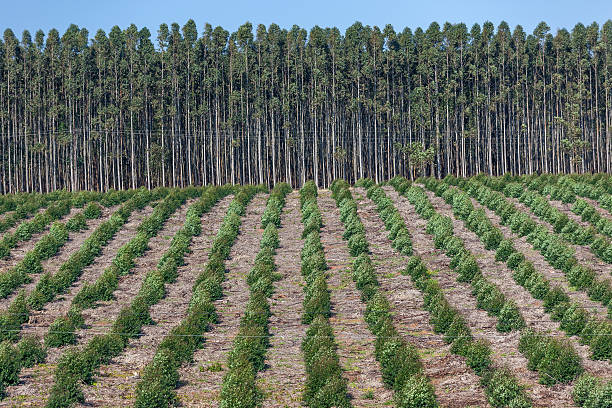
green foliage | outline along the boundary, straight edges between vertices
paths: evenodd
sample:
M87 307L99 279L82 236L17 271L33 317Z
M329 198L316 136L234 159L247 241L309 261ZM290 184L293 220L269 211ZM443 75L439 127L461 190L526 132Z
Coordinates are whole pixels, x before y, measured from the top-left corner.
M512 240L508 240L504 239L504 240L500 241L499 245L498 245L495 257L496 261L506 262L512 254L517 253L516 249L514 248Z
M498 331L503 332L507 332L515 330L521 330L525 326L525 322L516 305L513 301L506 301L500 311L498 318L498 322L496 327Z
M192 235L200 231L193 223L223 195L228 193L227 189L211 188L190 208L182 229L178 231L160 262L158 269L147 274L138 294L129 306L123 308L112 326L111 333L93 338L82 352L66 352L62 358L64 362L58 365L55 376L56 384L52 390L48 406L70 406L83 398L79 382L89 383L97 367L108 362L125 348L129 339L139 334L143 325L152 323L149 316L149 307L163 297L163 284L175 277L177 265L182 264L183 255L188 251ZM170 335L177 341L162 341L159 348L169 351L174 351L171 361L176 361L176 356L189 350L193 351L200 340L195 334L203 332L206 326L214 317L214 307L209 303L205 306L207 298L205 297L190 305L188 317L182 324L174 328ZM175 384L169 385L169 381L163 382L165 375L172 376L180 364L164 365L163 377L155 364L162 365L161 358L154 358L152 368L147 367L156 375L144 375L149 379L137 387L137 406L156 406L170 403L173 399L174 394L172 390ZM185 194L169 196L169 201L164 201L158 205L149 219L154 221L146 223L139 234L125 246L126 250L117 255L122 257L135 256L144 252L148 240L147 231L157 233L159 226L185 199L186 194L194 194L198 192L185 190ZM88 287L87 291L74 306L91 303L90 295L95 298L105 293L97 289L97 283ZM251 193L237 194L246 204L258 189L252 188L244 188ZM108 280L119 275L119 267L115 265L105 271ZM72 324L78 324L78 309L68 315L68 321ZM217 258L211 255L211 259Z
M583 374L576 382L572 394L573 398L577 405L586 408L609 408L612 403L612 381L604 382L596 378L586 374Z
M540 382L544 384L550 385L558 383L568 383L578 376L583 371L580 358L569 342L537 333L530 329L522 333L519 343L519 350L528 358L528 369L537 370L540 374Z
M66 317L60 317L51 324L48 332L45 338L45 345L48 347L59 347L65 345L76 343L75 327L70 319Z
M419 375L415 375L405 382L403 386L396 395L395 399L396 407L401 408L433 408L438 407L435 397L433 386L425 377Z
M507 407L518 408L529 407L532 405L525 395L524 388L518 382L508 369L503 369L492 371L487 373L483 379L483 383L487 384L486 391L487 398L492 407Z

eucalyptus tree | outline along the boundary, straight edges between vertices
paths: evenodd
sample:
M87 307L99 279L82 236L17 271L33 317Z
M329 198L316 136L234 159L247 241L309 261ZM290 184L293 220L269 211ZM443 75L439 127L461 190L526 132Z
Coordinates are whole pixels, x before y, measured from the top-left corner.
M311 177L324 187L337 177L387 179L398 174L457 175L579 171L611 171L612 83L612 22L583 24L553 32L543 21L528 35L521 26L485 22L482 26L433 22L425 28L395 30L390 24L381 28L356 22L343 32L334 27L300 28L243 24L233 33L206 23L200 33L194 20L160 26L153 39L148 28L114 26L108 34L99 29L91 39L88 31L73 24L62 34L54 30L22 33L19 38L8 28L0 41L0 159L2 192L124 188L199 184L291 182L295 187Z

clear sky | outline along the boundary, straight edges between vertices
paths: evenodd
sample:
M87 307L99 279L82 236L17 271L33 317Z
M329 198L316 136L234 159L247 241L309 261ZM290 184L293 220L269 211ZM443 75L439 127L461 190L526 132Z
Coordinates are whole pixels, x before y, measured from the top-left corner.
M182 0L151 0L147 1L117 0L40 0L20 1L0 0L0 29L12 28L19 39L24 29L30 30L32 34L38 29L48 30L56 27L62 34L71 23L88 29L92 37L100 27L108 32L114 24L124 29L133 22L139 28L146 26L155 35L160 24L176 22L182 26L189 18L193 18L200 33L207 22L232 31L248 20L254 25L276 23L283 28L290 28L294 23L309 30L314 25L325 27L335 26L343 31L357 20L367 25L377 25L382 28L390 22L398 32L407 26L413 29L419 26L425 28L434 20L441 24L447 21L452 23L463 22L469 27L476 22L492 21L496 25L503 19L513 28L520 23L529 34L541 20L546 21L553 33L559 28L572 28L578 21L587 25L595 21L601 24L612 17L612 0L560 0L556 1L522 0L454 0L384 1L342 0L273 1L219 0L212 1Z

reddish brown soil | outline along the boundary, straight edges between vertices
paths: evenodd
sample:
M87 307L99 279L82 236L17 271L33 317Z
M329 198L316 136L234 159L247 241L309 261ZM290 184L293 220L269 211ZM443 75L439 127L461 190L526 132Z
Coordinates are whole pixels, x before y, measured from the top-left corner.
M484 311L477 308L476 300L471 293L471 286L466 283L457 281L455 273L450 270L450 259L441 251L434 247L431 236L425 233L426 220L422 219L416 212L414 208L405 197L400 197L392 188L386 187L386 192L394 201L398 209L405 219L407 227L413 239L413 247L416 254L422 257L423 261L433 273L435 278L444 292L449 303L459 311L466 320L475 338L490 341L493 352L492 358L495 365L509 367L521 383L525 385L536 407L567 407L574 406L566 386L559 386L547 387L538 383L538 374L527 369L527 360L518 350L519 333L515 331L510 333L501 333L496 330L497 319L489 315ZM472 246L472 242L466 242L466 246ZM438 203L433 200L434 206Z
M183 407L217 407L223 378L227 370L226 362L228 353L232 347L234 339L238 332L239 324L249 298L249 291L246 278L254 264L255 256L259 251L260 239L263 232L261 228L261 219L267 199L267 195L258 194L248 206L240 228L240 232L230 252L230 258L226 262L226 278L223 284L224 297L215 302L216 309L219 316L219 322L213 325L205 337L203 348L197 350L192 363L184 365L180 370L181 385L176 391ZM222 370L216 370L212 367L221 364Z
M384 224L377 213L375 203L366 197L365 189L360 188L355 190L354 197L358 205L358 213L365 228L367 240L370 244L371 258L375 264L382 291L391 303L395 327L406 340L418 350L423 364L425 373L430 379L435 388L436 398L441 406L457 408L470 406L489 407L478 377L465 363L464 358L450 353L450 346L444 342L442 336L435 334L429 322L429 314L424 308L422 294L412 283L409 277L401 274L408 257L401 254L393 249L387 235Z
M132 273L120 278L118 288L115 292L115 299L111 301L99 302L99 306L93 309L84 310L82 314L85 320L86 328L77 330L77 345L80 346L85 344L97 334L103 334L107 332L123 307L127 306L131 300L137 293L140 287L140 283L148 270L155 267L161 257L170 244L171 238L181 226L189 204L185 204L176 211L166 222L158 235L149 241L149 248L142 257L137 258ZM46 363L26 370L22 373L24 381L17 385L13 395L18 396L28 395L32 397L21 403L25 406L38 406L43 405L48 396L53 380L55 365L68 346L49 349ZM46 313L45 318L46 326L37 326L38 334L43 336L52 320L50 315L55 313ZM62 309L56 309L55 302L48 306L51 310L56 310L54 318L64 314L70 304L61 304ZM89 271L96 271L98 276L103 272L103 268L98 268L96 263L87 269L89 277ZM106 249L105 253L110 255L104 260L111 263L116 253L108 252L110 245ZM120 240L122 236L121 230L111 243L115 247L114 241ZM79 287L85 280L84 274L79 281ZM78 291L69 292L74 296ZM130 238L124 237L126 243Z
M301 397L306 377L301 346L307 326L301 323L301 319L303 312L304 282L300 272L300 255L303 242L300 238L303 230L298 192L294 191L286 197L286 204L281 219L281 226L279 230L280 245L275 256L275 263L277 267L277 272L282 279L275 283L275 291L270 300L270 307L272 315L269 322L270 338L270 347L266 354L266 369L259 373L258 387L265 392L265 398L264 407L301 407Z
M323 218L323 225L320 235L329 269L328 274L328 283L331 294L331 302L332 314L330 320L338 346L338 354L344 371L343 375L348 381L348 389L354 407L369 407L392 406L393 392L385 387L383 383L379 365L374 356L374 347L375 337L368 328L363 316L366 307L360 298L360 294L351 276L351 258L346 242L342 238L344 228L340 220L340 213L328 190L319 190L318 205Z
M567 338L564 332L559 329L559 323L552 320L549 315L545 313L542 301L533 298L529 292L519 285L515 283L512 277L512 272L504 263L495 261L495 251L487 250L476 234L467 229L464 223L453 216L451 207L440 198L434 196L432 192L429 196L431 201L435 204L439 212L453 219L454 230L455 234L464 240L468 249L473 253L483 274L500 289L507 299L513 299L519 307L528 327L546 332L555 337ZM606 361L595 361L590 359L590 351L588 347L579 343L578 337L572 336L570 341L583 360L583 365L586 371L602 378L612 377L612 365ZM567 393L571 392L568 385Z
M576 258L582 265L587 266L594 270L600 278L606 279L610 277L610 271L612 270L612 266L600 259L591 251L589 247L577 245L574 245L565 240L565 244L574 249ZM513 203L518 210L527 214L537 223L548 229L551 233L554 232L552 226L547 222L543 221L532 213L531 209L516 199L508 197L507 199Z
M158 345L171 329L178 325L186 315L194 284L202 267L207 261L211 244L219 229L232 197L225 197L208 213L202 216L202 235L193 238L191 245L191 251L185 258L185 265L178 269L178 277L175 282L166 286L166 297L150 308L150 315L155 324L144 326L142 332L142 336L130 341L128 348L108 365L101 367L95 386L84 388L86 407L113 407L130 406L134 405L135 389L141 370L153 357Z
M33 234L29 240L18 242L15 248L11 249L10 257L6 259L0 259L0 274L12 267L22 260L29 251L33 249L43 236L47 234L52 224L49 224L43 231ZM58 221L65 222L72 217L81 211L83 209L71 208L70 212ZM109 213L106 211L102 211L102 217ZM88 225L98 220L88 220ZM8 230L14 232L19 224L10 230ZM21 222L29 221L29 220L24 220Z

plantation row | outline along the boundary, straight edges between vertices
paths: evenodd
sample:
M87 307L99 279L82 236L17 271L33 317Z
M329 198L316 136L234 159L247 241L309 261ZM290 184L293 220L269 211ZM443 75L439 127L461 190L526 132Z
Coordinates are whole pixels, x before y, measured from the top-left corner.
M0 275L0 289L7 306L0 311L0 383L8 405L67 407L83 404L145 407L190 406L249 407L268 406L350 407L355 406L438 407L453 403L443 379L453 378L448 357L474 378L474 400L495 407L567 406L606 407L612 403L612 307L608 263L600 256L596 264L585 263L575 248L609 241L605 232L606 208L576 197L573 210L583 201L590 207L588 219L599 219L589 227L577 223L551 201L588 189L608 195L606 178L584 177L448 178L443 180L394 178L386 187L361 179L354 188L339 179L330 186L338 220L330 219L329 192L320 193L313 182L306 183L296 197L285 183L268 190L260 186L142 190L66 198L42 205L46 210L19 223L28 226L42 213L49 219L10 247L8 262L27 244L32 247ZM267 375L288 375L273 369L287 342L298 342L302 353L290 369L304 374L301 386L280 390L297 398L288 399L269 390ZM299 302L290 303L291 316L298 316L304 331L278 331L278 288L292 285ZM407 292L419 294L413 308L432 330L426 337L407 322L398 302ZM299 199L301 233L286 234L288 210ZM128 224L139 220L125 244L110 252L104 250ZM288 242L278 238L281 234L301 243L301 255L293 259L280 256ZM344 298L349 291L358 322L344 324ZM168 321L158 312L186 293L190 293ZM438 342L434 353L448 353L434 372L427 338ZM230 200L222 220L207 218L226 196ZM207 224L216 224L203 247L194 244ZM87 237L73 253L63 255L78 232ZM576 230L589 230L594 240L576 242ZM366 372L363 364L349 362L355 355L378 366ZM356 351L347 339L358 334L367 338ZM399 260L398 275L389 275L390 259ZM98 264L95 278L83 281L84 273ZM372 237L381 234L376 225L388 231L373 247ZM40 396L25 395L30 385L42 391ZM251 211L263 202L253 198L266 196L264 211ZM336 279L347 268L351 284ZM135 367L136 377L117 378L131 368ZM36 319L47 314L49 323L37 327ZM278 273L284 263L293 266L288 275ZM67 259L56 268L48 261L61 257ZM234 328L222 335L216 332L229 323ZM389 392L371 392L378 383ZM337 249L347 254L338 264ZM518 203L528 205L530 212L520 211ZM112 389L118 380L127 390ZM337 221L342 230L328 228ZM408 209L419 219L407 218Z

